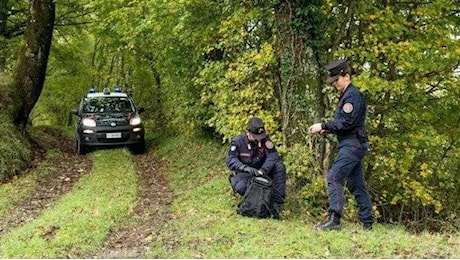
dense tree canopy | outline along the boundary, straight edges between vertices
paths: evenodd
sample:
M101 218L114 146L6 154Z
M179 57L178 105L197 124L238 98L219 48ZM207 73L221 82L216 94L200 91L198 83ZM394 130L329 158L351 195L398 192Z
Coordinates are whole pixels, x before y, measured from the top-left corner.
M196 0L186 1L151 0L58 0L56 4L56 22L45 87L31 117L33 123L68 124L68 113L89 86L104 86L121 85L146 107L152 128L169 133L203 130L215 133L225 142L243 130L249 116L257 115L263 118L273 138L279 144L292 181L292 199L298 199L304 211L314 214L325 199L324 176L334 155L335 140L309 136L305 130L311 123L331 118L338 93L325 85L325 64L333 58L347 58L355 69L354 82L364 93L369 105L367 126L370 138L370 151L365 161L366 173L377 215L381 221L400 221L409 224L421 220L434 224L436 219L452 219L458 209L460 177L456 174L460 165L456 158L460 152L458 138L459 117L460 10L456 1L447 0L425 1L302 1L298 0L244 1L239 0L213 1ZM12 73L19 40L24 30L26 2L10 0L0 5L0 41L3 69L8 75ZM350 205L345 214L354 214L354 207Z

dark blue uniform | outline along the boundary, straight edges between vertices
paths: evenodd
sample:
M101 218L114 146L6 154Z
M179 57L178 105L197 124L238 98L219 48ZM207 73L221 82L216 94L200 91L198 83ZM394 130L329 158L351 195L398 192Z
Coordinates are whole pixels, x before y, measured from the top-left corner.
M261 170L264 174L272 178L273 182L273 201L281 204L284 202L285 194L286 172L285 167L278 159L278 153L274 145L268 136L261 140L258 144L256 143L250 142L246 134L241 134L232 139L231 145L228 151L226 162L229 169L236 172L236 176L233 176L230 181L233 190L241 195L244 195L249 181L253 175L239 170L245 165Z
M371 200L366 188L362 168L362 160L368 149L367 135L365 129L364 124L366 113L366 104L364 99L358 89L351 83L341 95L339 102L336 108L333 121L327 122L321 124L322 128L328 132L336 134L339 142L338 147L338 153L327 175L329 198L329 212L334 212L341 216L345 200L343 184L344 186L345 181L350 192L354 195L359 207L359 219L363 224L373 224L372 205Z

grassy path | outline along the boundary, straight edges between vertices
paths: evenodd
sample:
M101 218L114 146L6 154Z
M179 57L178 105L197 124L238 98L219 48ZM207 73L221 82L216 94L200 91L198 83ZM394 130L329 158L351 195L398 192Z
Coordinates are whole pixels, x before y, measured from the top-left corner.
M131 154L126 150L117 150L97 151L89 156L94 160L94 169L82 177L71 192L59 198L53 206L44 210L41 214L31 221L7 233L0 238L0 258L77 258L86 253L99 250L103 244L108 233L122 220L131 214L136 202L138 190L138 176L135 170Z
M140 178L139 189L139 194L137 204L129 218L124 219L116 228L112 229L102 249L96 253L84 257L87 258L97 258L101 259L114 258L120 259L121 258L145 258L152 250L155 245L154 241L159 237L161 237L162 231L168 224L170 220L170 205L172 201L172 194L170 190L161 168L162 162L157 161L150 153L146 153L134 157L137 170Z

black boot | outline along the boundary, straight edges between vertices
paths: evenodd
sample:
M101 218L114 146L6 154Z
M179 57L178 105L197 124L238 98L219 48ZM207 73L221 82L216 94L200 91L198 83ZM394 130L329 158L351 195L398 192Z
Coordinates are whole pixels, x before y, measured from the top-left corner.
M363 223L362 228L363 226L363 230L368 231L372 230L372 223Z
M278 219L279 221L280 217L279 213L280 211L281 205L279 203L275 202L273 202L271 210L272 211L272 215L273 219Z
M315 225L315 229L320 231L339 230L341 229L340 219L340 215L336 213L332 212L330 212L329 216L327 221Z

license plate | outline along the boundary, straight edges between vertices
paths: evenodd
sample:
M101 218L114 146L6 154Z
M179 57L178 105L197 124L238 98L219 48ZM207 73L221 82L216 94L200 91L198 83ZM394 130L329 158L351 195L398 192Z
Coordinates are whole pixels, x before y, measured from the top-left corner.
M106 138L121 138L122 136L120 132L116 133L106 133Z

